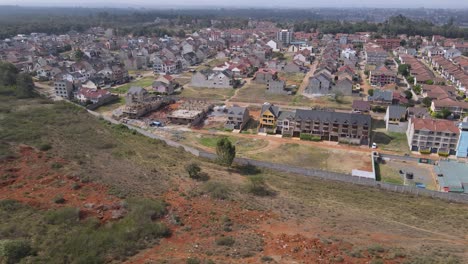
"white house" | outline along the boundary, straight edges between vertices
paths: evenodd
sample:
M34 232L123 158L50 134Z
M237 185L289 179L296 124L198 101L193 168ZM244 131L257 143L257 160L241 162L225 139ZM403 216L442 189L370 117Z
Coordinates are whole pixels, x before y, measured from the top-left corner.
M274 52L278 52L279 51L277 42L276 42L272 40L269 41L265 44L270 47L271 47Z

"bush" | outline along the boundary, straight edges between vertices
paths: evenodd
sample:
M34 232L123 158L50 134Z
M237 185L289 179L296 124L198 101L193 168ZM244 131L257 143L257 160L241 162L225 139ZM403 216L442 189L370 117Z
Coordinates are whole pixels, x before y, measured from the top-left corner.
M221 183L217 182L208 182L204 187L205 191L208 192L210 196L214 199L219 199L224 200L229 198L231 190L227 186Z
M79 222L79 208L66 207L65 208L57 209L58 210L49 211L46 213L45 218L46 222L53 225L65 224L69 225L71 224L75 224Z
M200 166L196 163L190 163L190 164L185 167L185 168L188 173L190 178L196 180L206 181L209 180L209 177L207 173L201 172L201 170Z
M235 241L236 240L232 237L221 237L217 239L216 240L216 244L222 246L227 246L229 247L234 245Z
M3 259L5 260L5 263L10 264L17 263L23 258L33 254L33 251L30 242L25 240L0 240L0 260Z
M438 155L442 157L448 157L450 154L446 152L438 152Z
M6 211L8 212L12 212L17 210L21 208L22 206L23 205L19 202L15 200L11 200L7 199L8 200L0 200L0 210Z
M250 176L249 178L250 182L248 186L248 191L253 194L259 196L267 196L271 194L271 193L266 185L264 178L261 176Z
M321 137L319 136L315 136L310 134L302 133L300 134L300 138L301 140L314 141L321 141Z
M45 144L41 144L39 147L39 150L43 151L47 151L51 149L53 147L49 144L47 143L43 143Z
M52 200L54 203L61 204L65 203L65 200L62 194L59 194L55 196Z
M268 262L273 261L273 258L269 256L262 256L261 259L262 262Z
M191 257L187 259L186 264L199 264L202 262L197 258L193 258Z

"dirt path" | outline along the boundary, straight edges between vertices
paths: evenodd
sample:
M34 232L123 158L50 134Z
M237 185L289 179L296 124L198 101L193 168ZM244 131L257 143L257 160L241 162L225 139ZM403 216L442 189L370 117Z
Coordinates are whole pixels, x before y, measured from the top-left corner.
M303 94L306 87L308 86L309 82L309 78L312 77L316 70L317 64L318 64L318 60L315 60L313 64L310 67L310 69L304 77L304 78L297 92L297 94Z

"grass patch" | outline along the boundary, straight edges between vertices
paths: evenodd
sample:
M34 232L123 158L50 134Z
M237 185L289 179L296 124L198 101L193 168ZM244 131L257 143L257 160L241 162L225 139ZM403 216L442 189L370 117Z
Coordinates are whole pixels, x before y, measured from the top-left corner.
M128 83L111 89L111 92L121 94L126 94L131 87L134 86L140 86L144 88L146 88L149 86L151 86L155 79L154 77L142 77L144 78L136 79Z
M230 88L202 88L185 86L180 95L182 97L199 99L220 100L225 100L230 98L234 95L235 91L234 89Z

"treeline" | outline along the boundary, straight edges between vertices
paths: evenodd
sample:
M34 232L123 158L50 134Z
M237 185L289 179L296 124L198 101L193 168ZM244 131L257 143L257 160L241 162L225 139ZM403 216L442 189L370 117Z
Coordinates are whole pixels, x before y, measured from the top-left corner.
M12 64L7 62L0 61L0 95L16 96L18 98L29 98L35 96L34 87L34 83L30 75L26 73L19 73L18 69Z
M461 38L468 39L468 29L457 27L454 23L453 19L446 24L441 26L434 25L433 23L423 20L412 20L401 15L392 17L383 23L372 23L365 21L361 22L337 21L328 21L324 20L316 21L302 21L294 24L294 31L300 31L311 32L317 29L326 34L366 32L376 32L380 34L385 34L393 36L401 34L429 36L436 35L440 35L451 38Z

